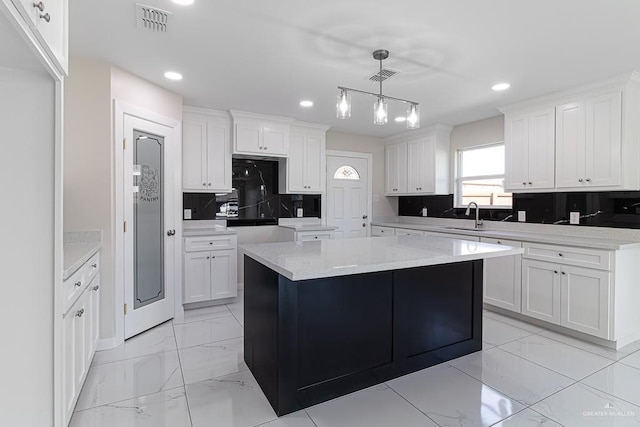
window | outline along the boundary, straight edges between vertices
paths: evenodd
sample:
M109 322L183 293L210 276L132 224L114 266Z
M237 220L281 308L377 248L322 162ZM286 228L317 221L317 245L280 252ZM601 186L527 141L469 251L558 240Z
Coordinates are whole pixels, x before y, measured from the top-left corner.
M360 180L360 176L356 169L350 166L345 165L338 168L334 174L334 179L345 180Z
M511 207L512 203L511 193L505 193L504 189L505 171L505 152L504 143L489 146L475 147L459 150L457 158L456 201L457 206L466 206L471 200L484 207Z

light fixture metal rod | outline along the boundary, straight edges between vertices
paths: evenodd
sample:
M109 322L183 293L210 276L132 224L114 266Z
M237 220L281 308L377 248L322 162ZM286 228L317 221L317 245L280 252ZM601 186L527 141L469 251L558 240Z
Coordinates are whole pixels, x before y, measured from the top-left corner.
M374 96L379 98L380 96L379 94L360 90L341 86L336 87L341 90L345 90L360 93L369 95ZM392 97L387 95L382 95L383 98L401 102L418 106L419 104L420 103L416 102L404 99Z

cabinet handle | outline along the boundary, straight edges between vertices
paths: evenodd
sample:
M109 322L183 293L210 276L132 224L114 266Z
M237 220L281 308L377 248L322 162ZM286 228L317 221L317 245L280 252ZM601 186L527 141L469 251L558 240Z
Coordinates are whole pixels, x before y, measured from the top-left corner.
M558 274L558 271L556 270L554 270L554 274Z
M42 14L39 15L41 19L43 19L48 23L49 23L51 19L49 13L45 13L44 15Z
M93 287L93 291L98 291L99 289L99 285L97 285Z
M210 245L213 245L213 242L209 242Z
M526 186L527 183L525 182L521 183Z
M206 259L210 259L209 255L208 257L207 255Z
M37 9L42 12L45 10L45 6L43 2L41 1L37 3L35 2L32 3L33 7Z
M577 182L583 182L583 179L581 178L577 180L579 181Z
M587 177L586 182L591 182L591 180L592 179L588 178Z
M565 273L563 270L562 275L566 275L566 271Z
M502 242L501 241L497 241L497 244L502 244Z
M81 283L83 282L79 281L75 283L75 287L79 287L83 284Z
M528 185L532 185L532 182L528 182Z
M206 186L206 183L202 182L204 183L201 185Z
M558 256L561 257L564 255L561 253L559 253Z
M318 236L314 236L314 239L318 239Z
M97 269L97 263L95 263L90 266L95 269L96 267Z
M83 307L82 309L78 310L78 312L76 314L77 317L82 317L85 311Z
M267 150L269 148L265 146L264 145L264 149Z
M212 255L211 259L215 259L217 257L213 256Z

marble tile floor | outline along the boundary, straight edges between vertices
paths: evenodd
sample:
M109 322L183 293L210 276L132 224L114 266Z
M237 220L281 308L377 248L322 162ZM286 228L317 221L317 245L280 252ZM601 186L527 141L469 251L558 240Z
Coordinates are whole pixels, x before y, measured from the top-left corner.
M97 353L71 421L72 427L207 427L264 427L487 426L577 426L640 426L640 341L616 352L490 312L484 312L483 350L280 418L276 416L243 360L243 305L241 292L237 301L227 305L188 311L183 321L170 321L132 339L116 349Z

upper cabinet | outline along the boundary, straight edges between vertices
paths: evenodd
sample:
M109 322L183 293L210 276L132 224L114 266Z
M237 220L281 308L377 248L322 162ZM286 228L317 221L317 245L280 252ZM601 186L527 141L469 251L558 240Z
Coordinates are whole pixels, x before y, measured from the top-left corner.
M231 132L230 119L227 113L186 107L183 113L183 190L193 192L232 192L232 175Z
M553 189L555 168L554 138L555 120L553 107L537 111L505 117L505 151L506 155L505 186L506 191L522 192L528 190Z
M253 156L276 157L288 157L289 153L290 125L293 119L234 111L230 111L233 118L233 154Z
M288 159L281 159L279 171L280 171L279 181L280 193L309 194L317 194L325 192L326 182L326 132L330 126L307 123L297 122L290 129L289 154Z
M449 194L449 169L450 127L439 125L430 127L386 139L387 145L385 151L385 192L386 196L403 195L440 194Z
M622 118L622 96L620 91L609 93L561 105L556 107L557 188L571 188L583 190L595 187L621 186L622 144L621 134Z
M548 96L502 109L505 115L506 177L505 190L516 192L538 191L602 191L625 190L635 191L640 189L640 172L637 166L640 159L640 73L634 73L564 93Z
M59 73L66 75L68 70L68 0L12 0L13 4L21 16L46 55L48 62L49 60Z

